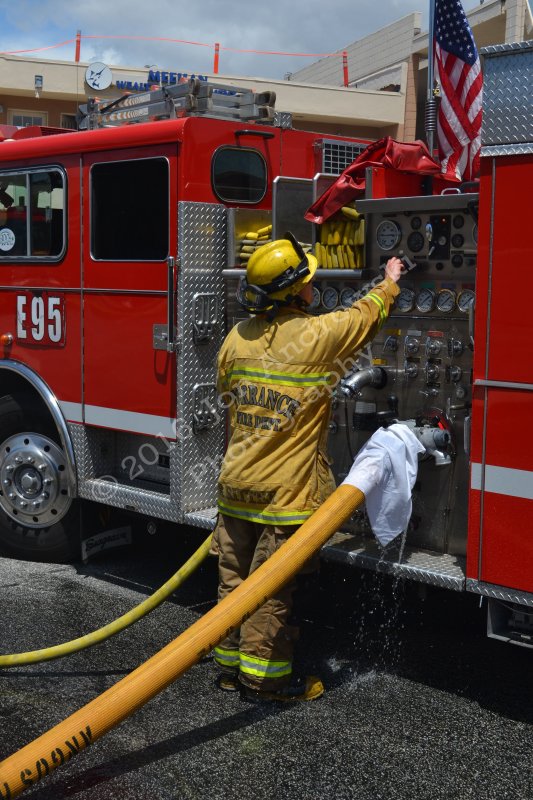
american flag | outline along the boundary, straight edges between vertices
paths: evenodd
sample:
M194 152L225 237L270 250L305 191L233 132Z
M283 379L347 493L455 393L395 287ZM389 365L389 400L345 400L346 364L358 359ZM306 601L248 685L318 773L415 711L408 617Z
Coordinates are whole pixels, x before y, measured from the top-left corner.
M481 143L482 95L482 77L480 60L471 30L460 0L435 0L435 77L440 85L441 99L438 112L437 129L439 156L443 174L465 180L470 180L479 174L479 154Z

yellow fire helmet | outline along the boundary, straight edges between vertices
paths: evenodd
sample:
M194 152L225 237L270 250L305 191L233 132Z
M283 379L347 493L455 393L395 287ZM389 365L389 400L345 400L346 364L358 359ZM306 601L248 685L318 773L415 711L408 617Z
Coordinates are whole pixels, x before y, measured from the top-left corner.
M300 244L290 232L285 232L285 238L273 241L258 248L248 261L246 278L242 278L237 293L237 300L249 313L257 314L276 309L280 306L287 305L295 301L305 284L311 281L317 268L317 259L311 254L306 254Z

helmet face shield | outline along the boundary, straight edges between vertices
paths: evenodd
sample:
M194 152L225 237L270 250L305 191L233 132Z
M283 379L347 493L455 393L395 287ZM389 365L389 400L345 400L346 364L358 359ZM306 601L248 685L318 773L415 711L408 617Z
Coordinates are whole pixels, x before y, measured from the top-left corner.
M275 306L286 305L295 299L305 284L310 281L316 269L317 263L315 257L307 254L291 232L286 232L284 239L275 241L256 250L248 263L247 276L241 280L237 294L237 300L250 313L259 313Z

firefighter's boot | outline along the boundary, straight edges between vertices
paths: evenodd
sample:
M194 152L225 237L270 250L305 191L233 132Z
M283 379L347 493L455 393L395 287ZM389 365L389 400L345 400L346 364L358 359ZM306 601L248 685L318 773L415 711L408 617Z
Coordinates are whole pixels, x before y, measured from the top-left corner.
M237 673L222 672L218 676L216 680L217 689L218 687L221 691L230 692L236 692L241 689L241 685L238 679Z
M322 696L324 692L324 686L321 680L316 676L307 676L277 690L257 690L247 686L243 685L242 692L243 698L253 703L274 702L291 703L315 700Z

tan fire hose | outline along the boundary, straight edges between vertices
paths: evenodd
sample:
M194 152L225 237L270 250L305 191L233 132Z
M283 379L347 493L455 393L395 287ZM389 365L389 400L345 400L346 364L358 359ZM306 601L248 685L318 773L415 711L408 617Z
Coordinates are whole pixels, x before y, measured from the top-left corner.
M76 755L141 707L211 651L229 632L237 627L269 598L294 577L314 553L321 547L364 500L364 494L357 488L342 484L311 517L277 551L234 591L174 640L123 679L54 727L0 763L0 797L12 799Z

